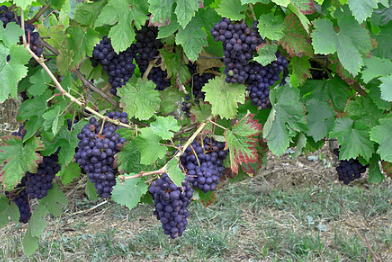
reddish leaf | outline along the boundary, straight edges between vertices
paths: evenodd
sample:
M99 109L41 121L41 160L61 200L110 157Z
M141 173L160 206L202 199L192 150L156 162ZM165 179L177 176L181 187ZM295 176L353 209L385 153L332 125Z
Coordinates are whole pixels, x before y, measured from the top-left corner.
M229 149L229 153L231 165L231 168L234 173L238 173L238 169L242 162L249 163L254 163L258 161L258 154L256 149L258 138L253 136L258 136L262 130L262 126L255 120L253 118L254 115L248 112L240 121L233 126L232 130L226 130L224 134L226 138L226 145Z
M327 56L331 64L330 66L332 70L336 72L348 85L352 85L356 80L352 76L343 66L339 60L336 53L335 54Z
M311 14L313 14L315 12L315 8L313 0L304 0L300 1L293 1L293 3L302 13L306 15Z
M199 194L200 194L201 203L202 203L204 207L208 207L209 206L217 200L215 193L215 191L210 191L207 193L203 193L201 190Z
M285 26L285 33L284 37L280 40L280 44L287 50L288 54L292 57L297 56L302 57L303 54L313 57L314 52L311 44L311 40L300 21L296 15L292 13L288 16L286 16L284 20Z
M381 163L383 170L386 174L388 177L392 177L392 163L386 161L382 161Z

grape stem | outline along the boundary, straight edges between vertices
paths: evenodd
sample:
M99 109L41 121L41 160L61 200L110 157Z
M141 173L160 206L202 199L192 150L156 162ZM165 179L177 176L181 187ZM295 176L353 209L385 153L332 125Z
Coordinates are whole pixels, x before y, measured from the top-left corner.
M207 125L212 117L212 115L210 115L198 128L193 134L181 148L179 148L178 152L173 156L172 160L168 161L164 166L159 169L154 171L144 172L143 171L135 175L127 177L123 176L119 179L122 184L125 180L130 179L137 178L153 174L161 174L166 173L168 172L167 168L169 163L175 158L176 158L178 162L179 157L183 155L186 148L191 145L193 141L196 137Z
M226 132L227 130L228 129L218 124L211 120L208 120L208 122L212 123L212 124L217 126L225 130Z
M250 13L250 16L248 17L252 18L253 21L257 21L256 16L255 16L253 7L251 3L248 4L248 9Z
M49 9L50 4L46 5L45 5L41 7L41 8L32 19L26 21L27 24L33 24L38 21L39 21L39 20L41 16L45 11L48 7Z
M71 95L63 89L61 85L53 74L46 65L30 48L28 43L27 43L25 34L22 34L22 36L24 47L28 52L44 69L53 81L55 83L56 87L60 92L62 96L66 96L67 97L72 101L82 107L86 110L93 114L101 119L105 119L105 116L102 115L86 105L85 103L80 101ZM134 127L120 122L120 121L109 119L107 121L117 125L119 125L127 128L134 129ZM21 8L21 22L22 30L25 31L24 11Z

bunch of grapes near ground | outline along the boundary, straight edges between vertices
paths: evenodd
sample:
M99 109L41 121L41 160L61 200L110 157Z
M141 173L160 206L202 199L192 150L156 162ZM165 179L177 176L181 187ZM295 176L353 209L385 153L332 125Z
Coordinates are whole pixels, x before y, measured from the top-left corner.
M43 54L43 49L40 45L39 38L39 33L37 32L33 32L35 29L34 25L26 24L25 25L25 31L26 41L30 44L30 48L37 56L41 56L42 52ZM15 12L10 11L7 6L3 5L1 6L0 7L0 19L3 23L3 27L6 28L7 24L11 22L14 22L19 25L21 20L20 16L16 17L14 13ZM7 56L7 63L10 59L10 56Z
M108 81L111 85L110 93L116 96L117 92L117 88L118 88L126 84L132 76L136 67L133 63L133 60L136 55L135 50L135 45L133 44L128 48L124 51L119 54L115 53L109 38L105 36L94 48L93 53L93 57L89 59L91 59L93 68L99 65L97 64L102 64L103 68L107 73L109 77Z
M89 119L89 124L86 124L77 136L80 141L78 144L79 149L74 156L75 160L88 175L89 180L92 182L97 190L97 194L105 198L110 196L114 186L116 183L115 177L117 170L113 168L114 158L115 154L120 151L120 146L126 142L125 138L121 138L119 133L114 132L121 127L107 122L103 123L103 129L101 122L93 117ZM127 114L112 111L107 114L107 117L113 119L118 119L123 123L128 123Z
M156 209L153 214L156 215L157 219L161 221L164 234L169 235L173 239L180 237L188 224L187 219L189 215L187 208L190 203L193 196L193 190L186 175L181 187L179 187L173 183L167 174L163 173L161 177L151 183L149 190L153 197Z
M19 210L20 215L19 222L24 223L28 223L29 220L32 214L31 212L29 199L26 190L26 177L23 177L20 183L10 192L6 191L5 194L8 199L14 202L17 206Z
M224 150L225 144L226 143L214 141L214 139L207 137L203 139L195 139L190 146L185 149L184 154L180 157L182 170L185 171L189 178L189 182L195 187L199 188L205 193L210 191L214 191L218 184L224 170L223 162L226 158L228 153L228 149Z
M226 83L236 83L243 84L248 77L250 67L248 64L253 57L253 53L256 51L256 47L264 42L257 31L250 29L244 21L236 22L232 24L230 19L226 18L222 18L210 31L215 41L221 41L223 46L224 56L225 57L223 61L226 67L225 67L224 71L226 75ZM254 25L257 25L255 21Z
M351 159L347 160L341 160L339 164L336 168L339 177L339 181L342 181L347 186L350 182L355 180L361 178L361 173L365 173L368 166L368 165L364 166L356 159ZM339 149L336 147L333 151L336 156L339 157Z

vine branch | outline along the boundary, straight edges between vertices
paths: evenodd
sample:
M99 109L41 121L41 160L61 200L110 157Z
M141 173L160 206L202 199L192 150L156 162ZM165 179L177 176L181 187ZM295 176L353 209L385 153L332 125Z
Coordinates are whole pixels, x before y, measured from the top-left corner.
M32 24L39 21L39 20L41 16L45 11L48 7L49 9L50 4L48 4L43 6L42 6L40 10L38 12L32 19L26 21L27 24Z

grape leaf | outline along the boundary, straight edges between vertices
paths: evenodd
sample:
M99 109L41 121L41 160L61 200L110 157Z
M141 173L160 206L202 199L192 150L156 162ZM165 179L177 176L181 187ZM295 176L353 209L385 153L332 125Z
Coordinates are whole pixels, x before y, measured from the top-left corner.
M149 4L150 4L149 11L151 14L151 23L158 24L162 24L160 23L166 24L167 21L169 17L171 17L174 0L148 0Z
M181 27L178 22L177 19L177 18L173 13L169 21L169 23L165 26L161 26L159 29L158 36L157 38L159 39L168 37L174 34L177 30L181 29Z
M307 142L307 138L305 134L301 132L299 135L296 146L295 151L293 155L293 160L295 161L299 155L303 152L303 150L306 146Z
M379 123L379 119L385 116L383 113L383 110L378 109L378 107L374 104L372 99L368 96L366 98L361 96L357 96L354 100L350 100L346 107L346 113L347 111L349 117L354 120L362 120L367 126L371 128Z
M111 40L111 43L115 52L119 53L127 49L131 45L135 38L135 33L132 27L129 26L129 17L126 13L118 18L118 23L110 29L110 31L108 36Z
M112 25L116 24L121 17L128 14L131 10L130 1L128 0L109 0L107 4L103 7L95 22L95 27L99 27L105 25L105 24Z
M118 94L120 97L120 105L128 115L130 117L135 117L142 120L151 118L159 108L160 101L159 94L155 89L156 85L153 81L149 81L143 80L139 78L136 83L129 81L126 85L121 87L117 89Z
M177 16L178 23L183 27L181 28L185 28L187 24L191 21L192 17L195 15L195 11L199 8L199 1L197 0L177 0L177 5L174 12Z
M376 49L372 51L372 54L378 57L389 59L392 59L392 47L391 43L390 38L392 34L392 21L390 21L387 25L383 26L380 26L380 29L377 35L372 32L370 32L371 37L377 42L377 47Z
M257 136L262 132L262 126L256 121L258 120L253 119L253 114L248 113L248 114L232 127L232 130L226 130L224 134L225 136L227 145L229 149L229 153L231 168L234 173L238 173L238 169L242 162L245 162L246 164L253 163L257 162L258 158L256 147L258 140Z
M392 141L390 135L392 131L392 121L391 117L386 119L381 119L379 120L380 124L372 128L371 132L370 133L370 139L373 141L377 142L379 145L377 152L381 157L381 159L391 162L392 160L392 151L390 150L392 145Z
M102 0L97 2L89 3L82 3L76 6L75 12L74 15L74 20L81 25L90 26L94 25L95 22L97 18L97 14L101 13L103 7L107 4L107 0Z
M68 202L67 198L61 190L57 190L59 189L57 184L53 183L53 188L49 190L48 191L48 195L39 201L40 203L40 207L42 203L42 205L46 205L47 203L47 209L53 216L58 217L62 214L63 211L61 206L59 205L62 204L67 204ZM36 210L34 210L35 214Z
M12 201L10 202L8 198L4 196L0 198L0 228L4 228L2 227L9 223L9 218L16 223L19 221L20 217L20 213L18 208L16 204Z
M204 22L200 16L196 15L186 27L185 29L180 29L176 36L176 43L181 45L183 48L185 53L190 60L195 61L197 60L198 56L201 52L204 45L207 45L207 36L206 32L202 29Z
M45 120L43 124L44 129L47 131L52 130L53 135L55 135L61 130L59 129L63 126L62 125L58 123L63 123L64 119L64 115L60 115L62 111L62 109L60 103L58 103L48 109L42 116Z
M73 51L72 61L70 64L71 68L78 66L87 55L92 53L94 46L99 42L98 33L93 29L89 28L84 32L82 27L76 25L72 25L66 29L69 36L67 40L67 49Z
M37 169L38 163L42 161L42 157L35 151L40 151L44 148L39 138L35 137L28 140L24 143L21 139L14 137L10 136L3 139L5 145L0 148L0 163L6 162L5 165L0 168L0 175L2 178L3 183L6 190L10 190L16 186L27 171L35 173Z
M291 2L288 6L288 10L289 9L297 16L306 32L309 34L309 29L310 21L308 19L297 6L292 3Z
M348 4L354 16L359 23L362 23L366 18L371 16L373 11L373 9L377 8L378 4L378 0L347 0Z
M303 104L299 102L300 98L299 91L298 89L289 87L287 84L283 86L279 86L276 90L271 90L270 97L272 109L263 130L263 138L267 139L268 146L274 154L279 156L284 154L289 144L291 135L286 125L292 129L298 131L303 131L307 130L306 123L304 116L304 108Z
M38 246L39 238L35 236L32 236L31 232L31 228L29 227L25 234L24 238L22 243L24 252L26 256L31 256L38 248Z
M97 194L97 190L94 186L94 182L93 184L89 179L87 179L87 183L86 185L85 192L88 197L90 200L94 200L98 198Z
M208 118L211 114L211 105L203 102L196 106L191 107L190 111L195 117L195 121L193 122L202 122Z
M329 135L330 138L335 137L337 138L341 147L339 150L339 159L342 160L346 159L347 160L351 158L357 158L360 154L368 162L374 151L374 144L369 138L369 131L367 127L359 123L355 123L351 118L347 117L343 118L336 119L335 126Z
M315 12L315 8L313 0L292 0L292 2L299 10L302 14L307 15L312 14Z
M256 57L253 59L262 65L265 66L269 64L274 61L276 61L276 57L275 53L276 53L278 49L276 44L274 43L263 43L265 44L261 44L257 49L257 53L260 55Z
M370 88L368 95L372 98L373 102L377 105L378 108L383 110L387 110L389 111L391 107L391 103L382 99L381 96L381 91L378 84L376 85L369 85L368 83L367 88L371 87Z
M286 7L290 4L290 0L272 0L272 2L277 3L275 4L280 5Z
M379 164L379 160L380 160L379 156L375 156L377 157L373 157L370 159L369 168L369 177L368 179L369 183L381 183L385 178L383 174L381 172Z
M148 165L154 163L158 158L162 158L165 156L166 152L168 149L167 147L159 144L161 137L155 134L150 127L146 128L141 129L141 134L134 138L134 140L139 150L141 155L141 159L140 163L146 165Z
M372 48L369 36L367 30L357 23L353 17L344 14L338 21L340 32L336 33L333 28L333 23L328 19L318 19L314 21L315 29L312 34L314 48L316 53L327 54L337 52L340 61L345 68L354 76L356 76L362 66L364 65L362 55L369 52Z
M303 96L307 95L305 99L309 100L313 98L317 100L322 101L327 103L331 100L333 107L340 111L343 111L350 95L349 92L350 90L348 86L343 80L338 77L333 77L335 78L324 80L306 80L305 84L301 88L301 95Z
M295 87L301 86L310 76L311 78L310 68L311 66L309 61L309 57L306 56L302 57L295 56L290 60L290 64L293 70L293 74L290 78L290 83Z
M213 116L218 115L223 118L231 119L237 114L238 103L245 103L245 86L238 84L230 84L225 82L225 76L220 76L210 80L202 89L203 92L205 92L205 101L209 101L212 106L212 112ZM222 101L226 101L223 104Z
M34 0L14 0L14 2L13 0L14 4L23 9L25 9L29 6L30 6L33 1L34 3Z
M295 58L297 56L301 57L304 55L311 56L312 58L314 52L311 44L311 40L308 34L305 30L297 16L291 14L286 16L284 20L285 29L284 30L284 34L283 38L279 42L283 48L287 50L287 51L290 56Z
M167 88L164 90L159 92L161 97L160 110L163 113L169 113L178 109L179 108L179 104L178 103L179 99L182 95L182 91L181 93L178 89L171 88Z
M141 171L142 170L142 166L140 163L141 157L135 142L133 140L126 143L121 151L115 155L115 162L121 174L126 173L137 173Z
M220 3L219 8L215 9L217 10L215 11L223 17L226 17L235 20L240 20L244 18L244 14L242 12L246 11L247 9L247 5L242 5L240 0L225 0Z
M168 162L167 169L167 173L171 180L178 186L182 186L182 182L183 182L185 178L185 174L181 172L181 171L178 164L178 160L177 158L173 158Z
M309 131L305 131L306 134L313 137L316 142L322 139L327 136L332 129L334 125L334 118L335 114L332 108L328 104L317 101L312 100L306 106L306 110L308 113L306 117L308 124Z
M48 209L46 208L44 204L40 204L34 208L34 212L33 212L29 221L29 228L32 237L38 237L43 234L44 231L47 226L47 222L42 218L45 216L49 213Z
M7 47L9 47L19 42L20 37L23 35L23 31L20 25L15 24L17 23L12 22L10 23L8 23L6 28L3 28L3 26L0 26L0 40L3 41L4 45Z
M391 89L392 83L392 74L386 77L380 77L379 79L382 83L380 86L381 94L381 98L387 101L392 101L392 87Z
M65 169L60 178L63 185L66 185L73 181L74 179L81 176L81 169L80 167L77 163L73 162L72 162L68 164L68 165Z
M383 59L378 57L373 56L369 58L364 57L364 62L366 67L362 71L362 80L366 83L375 78L382 76L386 76L392 73L392 63L391 61L387 59Z
M46 84L50 84L52 81L50 77L47 72L43 69L42 69L38 71L33 75L29 78L29 82L32 84L28 89L28 93L34 96L39 96L43 94L49 86Z
M259 30L259 32L262 38L268 38L272 40L279 40L284 36L284 32L285 26L283 18L279 15L275 16L273 12L272 12L268 14L261 14L258 25L257 26Z
M169 116L165 117L158 116L155 122L151 123L150 126L153 132L161 137L163 138L161 139L167 140L173 138L174 134L174 132L176 132L180 130L180 128L177 123L177 121L173 116Z
M116 178L116 184L113 188L112 195L112 199L116 202L122 206L124 205L128 207L129 209L133 209L140 201L142 195L146 193L148 189L144 178L138 178L126 179L123 186L121 183L120 178ZM129 177L129 175L126 175L122 177ZM132 175L136 175L133 173L129 174Z
M0 56L1 60L0 65L0 103L2 103L11 95L12 99L17 97L17 87L18 83L21 79L27 75L27 68L25 65L31 57L25 48L22 46L14 44L9 49L0 41ZM11 58L9 62L5 64L6 57L9 52Z
M65 27L64 25L60 25L56 26L53 25L48 28L44 25L39 24L41 25L36 25L36 28L42 38L45 37L49 37L44 41L51 45L56 49L59 50L63 42L67 39L67 35L65 31Z
M162 58L164 63L164 68L162 68L167 70L167 77L170 78L174 75L175 76L179 76L181 83L185 83L190 77L190 75L189 71L187 67L184 63L181 63L181 59L179 54L178 52L174 52L168 53L165 49L161 49L160 52Z

